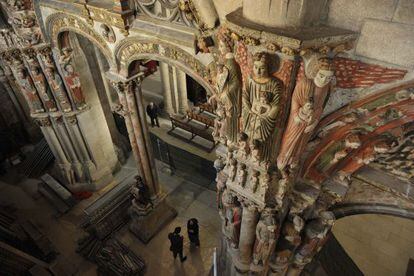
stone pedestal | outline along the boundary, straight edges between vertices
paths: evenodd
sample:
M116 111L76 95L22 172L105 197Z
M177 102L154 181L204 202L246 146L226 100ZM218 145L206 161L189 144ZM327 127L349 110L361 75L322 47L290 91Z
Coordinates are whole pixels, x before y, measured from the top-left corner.
M140 209L133 204L129 211L131 216L131 222L129 227L130 231L134 234L144 243L148 243L151 239L155 235L169 222L177 215L177 211L171 207L167 204L164 196L158 203L154 203L154 206L151 206L147 209Z

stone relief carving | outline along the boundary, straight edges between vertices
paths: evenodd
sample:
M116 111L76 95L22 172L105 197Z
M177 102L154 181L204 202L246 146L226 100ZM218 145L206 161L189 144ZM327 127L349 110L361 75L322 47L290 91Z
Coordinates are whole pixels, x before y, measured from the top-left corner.
M280 108L279 101L282 91L282 83L277 79L270 76L268 59L266 53L263 52L254 54L253 63L253 75L247 79L245 90L243 92L243 108L242 112L243 130L248 136L251 144L255 141L255 149L251 150L253 156L253 150L257 150L260 143L260 154L256 154L255 159L267 161L275 158L275 147L274 138L278 131L276 127L276 121Z
M86 101L82 90L80 78L79 74L75 70L72 62L72 58L73 50L69 48L63 48L61 56L59 58L59 62L63 72L65 81L70 91L72 98L74 104L77 110L84 110L87 106Z
M311 261L313 257L322 247L327 240L329 232L333 225L335 220L334 214L331 212L325 211L320 213L320 217L307 223L305 227L305 236L303 241L297 250L294 256L294 262L297 267L302 267Z
M64 85L60 76L53 68L49 67L48 66L45 70L46 77L54 95L58 102L63 112L70 112L72 109L71 105L65 90Z
M45 111L43 107L42 103L37 92L32 79L28 74L27 70L22 67L21 67L17 69L16 74L16 80L22 90L23 94L26 99L26 100L29 105L31 113L36 114L36 113L40 113Z
M298 216L294 216L288 219L283 225L278 242L276 246L274 254L271 258L271 267L274 273L281 273L287 270L289 262L294 254L296 248L300 245L302 240L301 235L302 230L305 224L302 218Z
M312 62L311 60L305 70L307 76L302 78L296 86L292 96L291 107L288 123L283 135L281 147L277 160L278 167L282 172L288 167L292 168L296 167L300 159L300 155L303 151L312 133L319 121L323 111L324 104L330 88L330 84L334 75L334 71L330 61L324 57ZM316 74L311 72L316 70Z
M106 40L107 41L111 43L115 43L116 41L116 36L112 28L109 26L105 24L101 24L100 29L101 27L101 34Z
M239 241L240 235L240 230L242 214L242 209L235 198L231 194L227 189L223 195L223 203L225 207L225 217L223 227L223 232L233 248L238 248Z
M263 265L267 264L268 259L272 251L273 251L276 240L277 230L277 225L276 220L274 217L273 210L267 208L262 211L260 219L256 227L256 240L254 245L253 254L253 263L256 265Z
M32 69L32 76L35 87L36 86L37 90L45 105L45 106L49 112L53 112L57 111L57 109L56 104L47 84L47 81L41 70L40 66L37 66Z

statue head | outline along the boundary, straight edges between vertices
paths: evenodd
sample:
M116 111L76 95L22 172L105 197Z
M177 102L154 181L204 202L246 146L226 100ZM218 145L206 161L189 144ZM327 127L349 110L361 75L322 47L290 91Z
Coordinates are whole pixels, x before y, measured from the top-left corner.
M359 136L357 134L351 133L350 134L349 133L345 139L345 147L353 149L356 149L360 147L361 146L361 142Z
M22 79L26 77L26 73L24 69L21 69L17 71L17 75L19 79L20 77Z
M333 225L335 220L335 216L334 216L333 212L328 211L324 211L320 213L320 217L323 224L326 225L332 226Z
M74 69L72 65L70 64L66 64L64 67L65 72L68 74L70 74L74 73Z
M304 220L300 217L296 215L293 218L293 223L295 231L299 233L300 232L301 232L304 226Z
M268 67L268 61L267 54L264 52L258 52L260 53L256 53L253 58L253 75L258 78L265 78L269 76Z
M313 103L312 101L308 101L303 105L303 109L304 113L306 113L307 114L312 112L313 110Z
M320 58L318 61L318 70L314 79L314 82L316 86L320 87L324 87L330 83L334 78L334 68L331 60L326 58Z
M224 31L220 31L217 36L219 41L218 46L219 52L224 56L228 53L232 53L233 51L234 44L232 39L230 35L226 32Z

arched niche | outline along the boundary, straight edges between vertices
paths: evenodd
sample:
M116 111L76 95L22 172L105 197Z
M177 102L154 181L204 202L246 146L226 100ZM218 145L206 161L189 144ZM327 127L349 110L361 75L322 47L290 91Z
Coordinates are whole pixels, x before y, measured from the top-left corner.
M116 63L111 51L107 43L104 38L82 19L74 16L63 13L56 13L47 17L45 25L46 25L46 29L50 36L52 41L51 41L53 46L59 48L57 49L62 49L68 41L68 37L69 31L79 34L83 36L89 40L98 48L99 48L108 61L110 65L111 69L116 69Z
M132 74L131 70L137 61L149 59L164 62L169 65L173 66L177 68L190 76L205 88L208 94L212 95L213 89L208 80L209 78L209 71L203 64L192 55L180 48L169 43L156 40L145 39L133 37L121 41L116 47L114 52L120 74L128 77Z

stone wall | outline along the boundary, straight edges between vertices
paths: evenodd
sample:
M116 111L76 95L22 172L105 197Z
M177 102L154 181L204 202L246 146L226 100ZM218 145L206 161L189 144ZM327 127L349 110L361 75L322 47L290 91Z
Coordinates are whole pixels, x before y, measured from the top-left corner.
M397 217L382 215L357 215L343 218L337 221L333 229L333 233L349 255L362 271L367 276L373 275L378 276L401 276L405 275L408 263L410 258L414 258L414 221Z
M342 0L331 0L329 7L329 11L327 21L329 25L353 30L360 33L355 50L356 55L404 67L410 69L414 69L414 16L414 1L410 0L360 0L356 1Z

